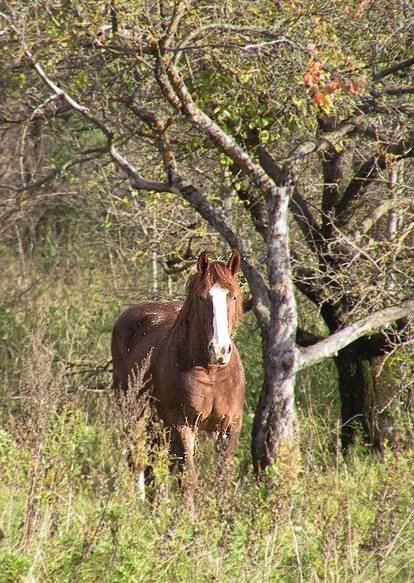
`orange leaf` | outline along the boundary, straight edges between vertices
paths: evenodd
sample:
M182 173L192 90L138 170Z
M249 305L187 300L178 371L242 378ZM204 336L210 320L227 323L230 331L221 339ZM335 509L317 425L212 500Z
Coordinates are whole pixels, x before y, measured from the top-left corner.
M312 87L314 85L313 76L309 73L307 72L303 74L303 81L306 86Z
M323 92L326 94L331 94L338 90L340 86L340 85L338 82L334 81L333 82L326 84L323 88Z
M314 93L313 98L314 102L322 108L322 109L327 110L332 106L332 101L329 95L326 94L320 91L318 91Z

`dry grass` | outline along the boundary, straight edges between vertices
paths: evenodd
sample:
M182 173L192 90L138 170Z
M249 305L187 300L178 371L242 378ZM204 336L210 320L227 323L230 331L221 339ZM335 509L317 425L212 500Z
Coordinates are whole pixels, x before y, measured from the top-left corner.
M19 393L21 404L20 442L31 451L29 464L28 489L21 539L19 545L19 551L25 551L29 545L34 531L38 526L40 518L40 509L39 504L45 473L43 451L47 427L52 416L56 413L59 402L64 400L64 390L63 375L60 370L57 374L53 374L53 347L45 341L44 327L42 326L30 339L25 362L25 372L20 382Z
M110 372L97 365L108 360L110 325L120 307L115 303L99 306L101 283L82 282L78 273L75 282L46 287L30 307L3 315L2 334L7 328L9 349L2 362L0 452L0 583L82 582L87 583L176 582L315 582L406 583L414 579L414 517L413 494L414 456L411 450L386 451L383 458L368 455L357 444L345 462L338 449L339 428L335 403L336 391L330 367L321 367L301 379L298 396L301 431L301 461L274 468L260 486L256 485L251 472L249 437L253 407L260 384L258 341L251 323L239 331L239 345L244 347L249 393L242 438L233 460L225 466L215 458L214 444L200 436L196 451L199 480L195 498L197 521L183 508L175 481L168 473L167 447L157 448L153 457L157 494L151 502L139 500L125 454L126 445L133 445L138 456L151 454L142 438L145 400L136 408L143 370L120 410L110 390ZM62 373L64 360L90 363L88 370L96 366L97 377ZM45 323L41 332L32 333L42 313Z
M117 405L108 393L101 394L94 408L87 411L84 402L72 391L59 371L53 372L54 349L45 343L43 335L35 334L27 355L21 385L22 409L0 433L0 452L5 471L0 493L0 527L4 535L0 558L0 582L31 581L41 582L80 581L84 582L177 581L362 581L410 581L414 574L413 535L413 481L414 457L411 451L398 455L388 452L383 460L353 451L348 461L327 452L326 427L317 424L317 416L310 414L302 420L302 462L298 469L276 467L261 486L256 486L248 464L248 441L242 441L237 457L225 466L217 463L213 443L200 437L197 450L199 483L195 499L197 520L184 510L175 483L169 482L167 457L162 453L153 461L162 493L152 503L140 501L123 454L126 441L125 428L117 416ZM132 413L127 420L128 432L141 420L131 402L124 407ZM308 448L309 440L321 442L314 450Z

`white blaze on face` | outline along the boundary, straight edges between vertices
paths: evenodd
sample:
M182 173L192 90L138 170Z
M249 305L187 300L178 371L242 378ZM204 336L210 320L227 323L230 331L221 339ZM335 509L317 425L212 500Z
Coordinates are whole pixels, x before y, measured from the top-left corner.
M228 327L227 300L228 290L224 289L217 283L215 283L210 290L209 293L212 298L213 312L213 337L211 343L212 350L217 361L223 364L229 362L231 354L231 340Z

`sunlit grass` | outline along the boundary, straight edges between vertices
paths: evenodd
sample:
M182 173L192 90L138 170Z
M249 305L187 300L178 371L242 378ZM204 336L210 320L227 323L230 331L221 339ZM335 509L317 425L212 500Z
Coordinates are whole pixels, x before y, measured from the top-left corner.
M34 289L31 302L2 313L1 331L7 330L9 349L3 352L0 445L0 582L11 582L191 582L278 581L401 582L414 581L414 454L407 450L397 454L387 450L383 458L369 455L357 445L344 460L339 450L338 407L334 374L328 363L300 378L298 385L298 404L301 432L301 459L299 467L277 467L263 484L256 485L250 464L250 432L254 407L261 384L259 336L252 319L248 318L237 334L245 365L249 392L242 437L234 460L226 466L218 464L210 441L200 437L197 450L199 481L195 498L196 518L184 509L174 479L169 476L165 451L159 452L156 461L157 486L153 503L139 501L124 456L125 443L118 412L109 389L110 375L106 370L95 376L66 367L68 361L86 363L90 369L107 360L111 324L122 303L109 295L102 301L103 273L91 280L79 271L62 281L56 272ZM33 423L41 403L46 409L46 421L41 435ZM33 388L50 390L56 401L36 399ZM28 540L22 545L23 524L32 521ZM4 298L11 298L12 287L3 282ZM43 337L34 335L42 320ZM34 366L33 359L43 362L42 370ZM52 379L46 375L49 361Z

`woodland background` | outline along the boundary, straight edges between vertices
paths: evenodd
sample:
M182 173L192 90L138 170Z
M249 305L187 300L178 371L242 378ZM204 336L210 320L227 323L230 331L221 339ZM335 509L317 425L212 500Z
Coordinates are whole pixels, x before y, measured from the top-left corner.
M125 306L145 298L183 298L186 278L200 251L206 249L212 257L227 258L231 239L240 247L245 259L241 285L248 299L252 273L267 272L267 201L241 162L223 151L169 94L165 73L171 63L180 73L196 107L210 118L277 182L282 162L294 154L300 162L289 213L290 250L299 324L298 343L310 343L385 307L414 296L414 208L413 204L414 106L414 10L410 1L312 1L194 2L19 0L0 3L0 136L0 260L0 581L362 581L414 581L413 335L410 316L381 331L374 330L333 357L299 373L295 389L301 458L267 467L259 485L254 479L250 450L253 421L263 382L261 325L257 307L247 313L235 337L246 368L248 392L242 437L234 460L224 473L215 465L212 445L201 437L198 447L199 484L196 495L197 521L183 510L163 449L157 453L156 472L159 486L154 506L138 501L124 456L127 438L111 392L109 343L113 321Z

